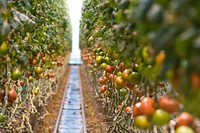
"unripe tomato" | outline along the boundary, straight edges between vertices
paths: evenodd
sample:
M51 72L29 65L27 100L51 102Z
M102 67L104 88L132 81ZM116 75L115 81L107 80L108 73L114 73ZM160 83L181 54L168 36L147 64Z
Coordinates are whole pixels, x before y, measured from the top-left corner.
M101 63L100 66L100 68L105 69L105 67L108 65L105 63Z
M33 77L31 76L27 79L31 82L33 81Z
M162 126L163 126L169 123L170 119L170 114L167 112L161 109L157 109L154 113L152 117L152 122L157 125Z
M138 83L140 81L141 77L141 75L137 72L133 72L129 74L128 79L129 82L134 82Z
M103 59L103 57L101 56L97 56L96 59L97 64L101 64L101 63Z
M125 97L128 93L128 90L124 88L123 88L118 91L120 91L120 95L121 97Z
M180 114L179 115L176 119L176 127L183 126L183 125L186 126L193 126L193 125L195 122L195 118L190 114L186 112L183 112Z
M175 133L195 133L193 129L187 126L182 126L178 127L175 131Z
M5 42L3 42L0 47L0 54L4 54L8 49L7 43Z
M103 57L103 61L109 64L111 63L111 59L109 57L105 57L104 59Z
M150 128L150 124L147 117L143 115L139 115L141 116L137 116L135 120L135 126L142 129L146 129L145 130Z
M170 113L173 113L179 110L179 102L177 100L170 98L166 96L162 96L161 98L160 96L159 103L159 108L160 108Z
M32 94L37 95L38 95L40 89L38 88L40 87L37 87L32 90Z
M3 122L4 120L4 114L2 113L0 113L0 122Z
M9 88L8 95L8 101L14 102L12 101L16 100L17 96L17 91L16 93L15 89L11 88L10 90Z
M11 76L12 80L18 80L21 76L21 74L20 70L17 69L15 70L11 73Z

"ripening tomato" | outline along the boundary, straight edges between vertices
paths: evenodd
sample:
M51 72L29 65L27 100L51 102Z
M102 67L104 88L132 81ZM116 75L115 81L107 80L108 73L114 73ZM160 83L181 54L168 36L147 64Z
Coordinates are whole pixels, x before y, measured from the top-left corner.
M170 98L167 96L164 96L160 97L159 101L158 105L159 103L159 108L160 108L170 113L173 113L179 110L179 102L177 100Z
M42 57L42 62L45 63L46 61L46 57Z
M117 87L124 87L125 83L122 77L120 76L118 76L115 80L115 85L116 83Z
M123 71L125 66L124 65L124 64L125 63L121 62L118 67L118 71Z
M142 129L146 129L145 130L150 128L150 122L149 122L147 117L143 115L139 115L141 116L137 116L135 120L135 126Z
M115 74L113 78L113 74L111 74L109 75L109 80L112 81L114 80L115 81L117 77ZM114 78L114 79L113 79Z
M122 78L126 81L128 81L129 74L133 71L130 69L125 69L122 73Z
M193 125L195 122L195 118L190 114L186 112L183 112L180 114L179 115L176 119L176 128L180 126L184 126L182 125L187 126L193 126Z
M15 89L12 88L8 90L8 101L14 102L12 101L16 100L17 96L17 91L16 93Z
M43 70L43 68L42 68L38 66L39 67L35 67L35 70L36 74L41 74Z
M17 80L21 77L21 73L19 69L14 70L11 74L12 81L13 80Z

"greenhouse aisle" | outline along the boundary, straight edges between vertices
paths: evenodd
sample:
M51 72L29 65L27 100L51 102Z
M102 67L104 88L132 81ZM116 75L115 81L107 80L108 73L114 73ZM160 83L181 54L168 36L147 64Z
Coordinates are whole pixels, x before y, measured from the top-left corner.
M83 100L80 80L79 67L78 65L71 65L71 71L70 69L69 79L65 89L65 91L61 107L58 119L57 118L57 123L55 127L54 132L55 133L59 132L60 133L86 133L85 119L84 112Z

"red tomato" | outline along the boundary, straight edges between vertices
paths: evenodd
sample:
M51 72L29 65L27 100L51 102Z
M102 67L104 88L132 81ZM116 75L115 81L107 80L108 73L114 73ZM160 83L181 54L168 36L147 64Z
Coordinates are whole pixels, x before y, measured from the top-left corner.
M104 85L106 83L107 79L106 77L100 77L98 81L100 84Z
M133 108L133 113L132 111L133 115L134 116L136 116L134 117L141 115L142 114L141 107L141 102L139 102L135 104Z
M149 97L146 97L141 100L141 105L142 103L141 108L142 114L147 116L150 117L152 116L155 111L154 105L155 103L153 99Z
M180 114L179 115L176 119L176 128L180 126L184 126L182 125L187 126L192 126L195 122L195 118L190 114L186 112L183 112Z
M0 89L0 100L3 101L5 96L5 90L4 89Z
M134 88L134 84L129 82L127 82L126 85L126 87L130 88L128 89L133 89Z
M160 96L159 103L159 108L160 108L170 113L173 113L179 110L179 102L177 100L170 98L167 96L162 96L161 98Z
M110 65L106 65L105 70L107 71L105 72L112 73L114 71L114 67Z
M20 86L24 87L23 86L25 85L24 81L20 81Z
M105 85L104 85L100 88L100 92L103 93L106 91L107 86Z
M10 90L9 88L8 95L8 101L13 102L15 99L16 101L17 95L17 91L16 93L15 89L11 88Z

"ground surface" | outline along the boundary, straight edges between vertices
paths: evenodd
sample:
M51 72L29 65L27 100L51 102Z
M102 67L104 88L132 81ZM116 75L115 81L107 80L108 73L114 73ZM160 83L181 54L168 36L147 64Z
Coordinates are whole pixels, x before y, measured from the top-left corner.
M87 132L90 133L105 133L108 125L107 125L108 120L106 118L105 113L102 107L103 107L101 103L95 99L95 95L93 91L92 90L93 88L86 71L86 67L83 65L81 66L80 67L80 71L83 95L84 101L84 105L86 121Z
M106 132L107 124L107 120L101 104L101 103L96 100L93 91L90 90L92 89L90 81L87 74L86 73L85 69L86 69L84 65L81 65L80 67L80 71L82 87L84 102L84 106L87 132L90 133L104 133ZM61 82L60 82L57 94L52 97L47 108L48 113L45 116L42 120L37 123L34 130L35 130L35 133L52 133L52 132L54 128L60 107L60 106L62 99L64 90L66 86L67 81L70 67L68 66L63 77Z

